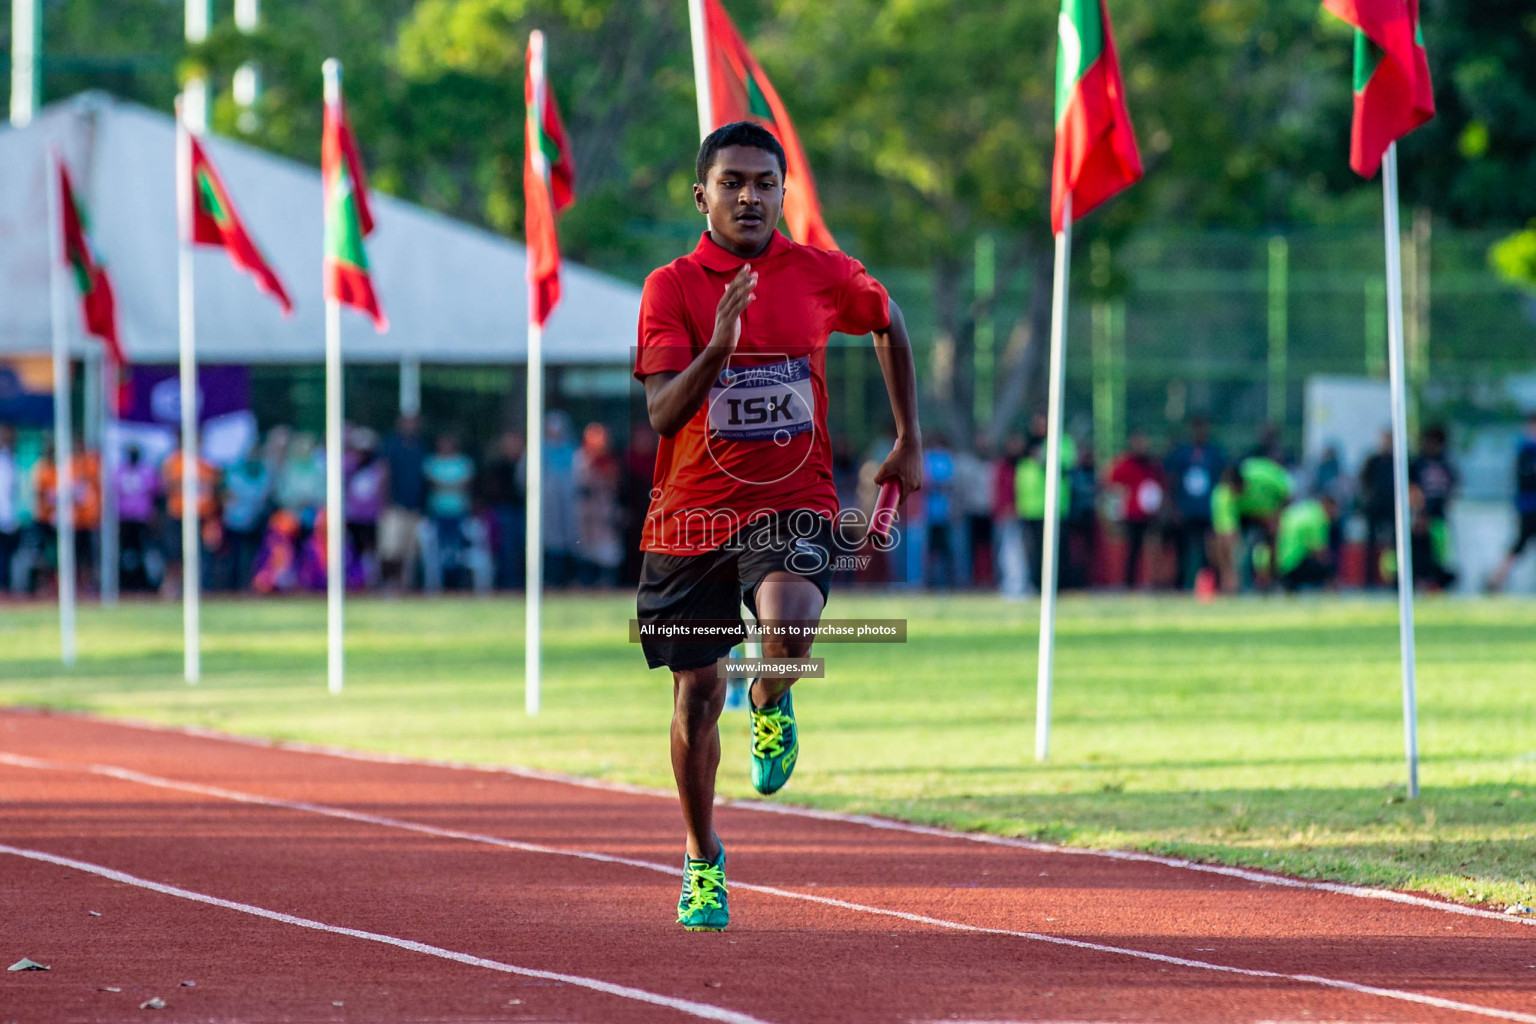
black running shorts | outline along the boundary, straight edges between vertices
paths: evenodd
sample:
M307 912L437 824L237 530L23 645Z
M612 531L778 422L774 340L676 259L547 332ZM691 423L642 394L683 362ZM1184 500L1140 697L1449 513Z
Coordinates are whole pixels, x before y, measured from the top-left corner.
M649 668L667 667L679 671L704 667L728 655L746 636L740 610L743 603L756 615L755 591L768 574L783 571L802 575L817 585L825 603L833 573L833 560L837 554L831 521L820 513L803 509L762 515L746 525L725 545L702 555L683 556L644 552L637 602L638 623L675 623L704 620L734 624L734 629L709 640L646 638L642 629L642 646Z

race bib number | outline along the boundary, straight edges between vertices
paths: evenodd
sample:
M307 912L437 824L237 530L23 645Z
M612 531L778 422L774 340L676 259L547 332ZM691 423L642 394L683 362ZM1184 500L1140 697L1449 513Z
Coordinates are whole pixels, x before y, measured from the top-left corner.
M811 431L814 425L814 397L809 359L802 358L753 367L726 367L709 395L709 423L712 436L723 440L744 442L773 441L782 445L797 435Z

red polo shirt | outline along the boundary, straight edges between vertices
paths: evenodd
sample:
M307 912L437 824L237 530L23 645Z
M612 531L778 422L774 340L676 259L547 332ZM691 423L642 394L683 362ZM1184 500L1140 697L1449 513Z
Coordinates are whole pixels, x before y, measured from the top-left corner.
M720 547L757 512L806 508L833 518L838 509L827 424L826 343L832 331L861 336L890 326L889 295L858 261L843 253L799 245L776 232L765 252L749 262L721 248L705 232L694 252L653 272L645 283L641 305L635 377L686 369L712 338L717 307L724 291L744 263L750 262L759 276L754 299L743 315L740 344L701 408L674 437L660 440L642 551L696 556Z

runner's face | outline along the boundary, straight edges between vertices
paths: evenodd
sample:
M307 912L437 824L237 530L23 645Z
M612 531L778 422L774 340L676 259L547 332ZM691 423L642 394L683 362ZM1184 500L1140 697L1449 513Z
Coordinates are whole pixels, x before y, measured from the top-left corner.
M755 257L768 246L782 213L783 179L776 156L766 150L745 146L728 146L719 151L704 183L695 185L695 198L699 211L707 215L711 237L724 248L741 257Z

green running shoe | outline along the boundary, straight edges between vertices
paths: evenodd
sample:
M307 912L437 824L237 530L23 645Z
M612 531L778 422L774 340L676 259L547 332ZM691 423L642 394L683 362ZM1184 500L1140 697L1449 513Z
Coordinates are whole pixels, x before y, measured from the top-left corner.
M723 931L729 922L728 896L724 873L725 852L722 844L715 862L686 856L677 919L688 931Z
M754 788L765 796L780 790L790 778L798 757L798 736L790 690L786 690L776 704L763 708L753 707L750 712L752 731L752 763L751 778Z

